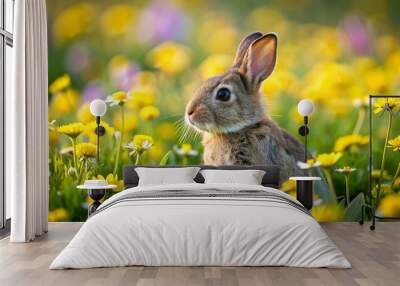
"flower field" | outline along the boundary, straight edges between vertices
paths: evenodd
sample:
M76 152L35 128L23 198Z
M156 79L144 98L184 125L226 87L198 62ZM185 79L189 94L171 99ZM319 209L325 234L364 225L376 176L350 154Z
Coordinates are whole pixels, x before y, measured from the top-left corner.
M386 216L400 216L400 99L376 99L373 108L373 200L364 202L368 189L368 94L400 94L400 60L399 21L393 12L400 9L399 1L340 1L214 1L208 0L131 1L47 1L49 34L49 111L50 221L78 221L86 219L89 200L86 193L75 188L87 178L102 177L122 190L122 167L127 164L202 164L201 135L185 126L183 119L185 105L203 79L222 73L232 64L238 43L247 34L254 31L278 33L278 61L274 72L261 86L267 113L294 136L303 120L297 112L297 101L306 98L313 100L316 110L310 119L309 147L314 157L306 163L299 164L300 168L311 170L319 167L323 172L333 199L316 198L312 214L320 221L355 220L360 216L360 206L364 203L373 204L379 199L378 214ZM97 98L107 101L108 110L101 122L106 131L100 146L100 165L96 165L96 122L89 108L90 102ZM288 181L281 186L283 191L294 194L294 184Z

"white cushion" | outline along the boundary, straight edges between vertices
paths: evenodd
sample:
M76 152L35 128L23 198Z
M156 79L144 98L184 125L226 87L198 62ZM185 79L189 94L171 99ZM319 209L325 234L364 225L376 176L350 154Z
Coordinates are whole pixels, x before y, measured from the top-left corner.
M195 183L194 179L201 168L197 167L193 167L171 168L154 168L138 167L134 169L137 173L139 178L138 186L153 185L178 184Z
M261 185L263 177L266 172L261 170L223 170L207 169L200 172L204 178L206 183L233 183L240 184L257 185Z

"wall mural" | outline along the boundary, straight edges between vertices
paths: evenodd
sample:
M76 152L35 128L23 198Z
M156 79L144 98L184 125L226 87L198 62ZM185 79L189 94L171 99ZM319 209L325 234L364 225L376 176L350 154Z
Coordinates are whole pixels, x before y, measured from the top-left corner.
M290 175L302 173L323 175L324 181L318 189L312 213L319 221L357 220L368 189L368 94L400 94L400 64L399 21L393 11L400 10L400 2L391 1L336 1L331 3L326 1L144 1L48 1L49 51L49 84L50 202L49 221L85 221L90 200L85 192L75 188L86 179L98 177L118 186L117 192L123 190L122 167L127 164L161 165L170 164L279 164L282 168L282 190L294 196L294 182L286 180ZM399 175L400 145L400 124L393 123L388 129L388 121L381 118L388 109L395 114L400 110L400 99L382 99L374 101L374 116L378 125L374 127L374 160L373 181L379 183L380 200L378 214L385 216L400 216L400 179ZM304 119L297 113L297 103L304 98L312 99L316 110L310 118L308 144L311 158L305 163L298 162L303 159L302 139L297 132ZM97 98L106 100L109 109L101 121L106 133L101 139L100 166L96 166L96 120L90 112L90 102ZM380 162L385 150L385 163Z

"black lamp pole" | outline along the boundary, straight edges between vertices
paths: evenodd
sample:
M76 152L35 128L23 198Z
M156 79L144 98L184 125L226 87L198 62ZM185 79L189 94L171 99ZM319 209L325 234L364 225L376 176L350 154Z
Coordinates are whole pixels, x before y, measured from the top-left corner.
M100 116L96 116L96 122L97 126L95 130L95 132L97 136L97 165L99 165L100 158L99 157L100 151L99 153L100 143L100 136L103 136L105 133L105 129L104 127L100 125Z
M304 116L304 123L299 129L299 134L304 137L304 147L305 145L304 154L304 162L306 163L308 159L308 157L307 152L308 154L307 147L307 135L309 134L308 121L308 116Z

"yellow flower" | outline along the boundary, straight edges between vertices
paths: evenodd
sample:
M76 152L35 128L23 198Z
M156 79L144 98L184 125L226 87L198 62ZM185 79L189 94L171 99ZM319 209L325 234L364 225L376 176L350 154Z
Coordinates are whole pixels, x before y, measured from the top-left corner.
M154 106L145 106L140 110L139 115L140 116L142 120L146 120L149 121L153 120L159 116L160 114L160 112L158 108Z
M140 71L142 72L138 72L135 79L135 85L136 83L139 87L142 86L151 86L155 84L156 80L154 73L147 71Z
M170 140L175 139L176 135L176 129L174 123L164 122L159 124L155 127L155 131L156 133L158 138L162 140Z
M206 15L206 20L202 22L199 32L199 44L206 52L211 53L230 53L234 51L239 41L238 37L239 35L238 31L234 25L232 20L225 15L227 14L217 13L211 13L208 15Z
M289 72L285 71L281 71L277 70L267 79L269 80L264 81L261 86L261 90L262 94L268 97L272 97L278 94L283 92L287 93L291 95L295 95L298 91L298 81L295 75Z
M122 91L118 91L109 96L107 96L106 102L110 104L110 106L120 105L120 106L122 105L130 99L130 97L126 92Z
M127 103L127 107L139 109L149 105L154 105L155 101L155 92L153 88L149 86L138 86L134 88L133 88L130 93L131 94L131 98Z
M373 105L375 115L376 114L380 113L385 111L396 112L400 109L400 100L393 98L386 98L384 99L378 99Z
M232 57L228 55L222 54L213 54L215 55L211 55L204 60L200 66L199 70L202 77L203 78L209 78L214 76L219 75L227 71L228 69L232 64Z
M380 192L380 196L381 198L385 196L393 193L393 190L391 185L387 184L381 184ZM372 190L372 196L375 198L377 198L377 194L378 186L377 184Z
M159 144L154 144L151 149L148 150L148 155L150 159L154 161L158 161L162 158L165 153L165 147L161 144L157 143Z
M49 130L49 134L48 132L49 138L49 144L53 146L57 145L59 141L59 135L56 131L52 130Z
M400 194L392 194L384 197L380 203L379 207L379 211L381 212L384 217L396 217L400 216Z
M51 211L49 211L48 216L48 221L52 222L61 221L65 221L69 218L69 214L67 210L63 208L58 208Z
M182 71L186 69L190 62L190 57L187 48L183 46L173 42L164 42L152 50L149 55L151 63L157 68L164 72L168 74L175 74Z
M296 197L296 182L292 180L287 180L281 184L280 190L294 197Z
M331 152L333 153L329 153L319 154L316 159L322 166L323 167L327 168L332 166L342 157L342 153Z
M358 146L365 145L369 143L369 138L368 136L364 136L357 134L353 134L344 136L338 138L335 143L334 150L336 152L343 152L347 150L351 147L354 146Z
M92 122L94 119L94 117L90 110L90 103L85 103L78 109L77 114L77 119L84 124Z
M79 96L76 91L71 89L67 89L66 91L57 93L52 97L50 105L50 112L52 116L52 117L57 118L62 117L62 116L75 110L78 104L79 98Z
M102 175L98 175L96 179L105 180L106 180L109 185L116 185L117 187L116 189L112 189L118 192L122 191L124 188L124 184L123 180L119 180L117 175L114 176L111 172L110 175L109 173L105 179Z
M300 92L300 96L303 98L308 98L312 100L317 104L321 104L327 107L329 111L337 115L342 115L349 111L351 107L348 100L352 100L355 97L359 97L359 91L355 92L358 82L353 69L350 65L340 64L332 62L322 62L322 63L315 65L305 77L303 86L305 87Z
M70 87L71 81L71 79L69 75L67 74L65 74L55 80L49 87L49 89L50 93L54 94L64 90Z
M63 42L74 38L82 34L86 33L90 31L94 22L95 12L95 7L93 4L83 3L79 3L81 4L76 4L69 7L56 16L53 26L53 31L55 38L58 42Z
M134 147L135 145L136 150L140 151L149 149L152 147L153 143L153 139L151 136L145 135L135 135L133 139Z
M332 204L328 204L326 205L322 205L313 207L311 211L312 216L318 221L321 222L329 222L340 221L342 218L344 213L342 208L338 205Z
M375 169L371 171L371 174L372 178L377 179L380 177L380 170ZM386 179L390 179L390 176L386 170L383 171L383 177L381 178Z
M131 5L120 4L114 5L104 11L104 12L101 16L100 23L102 30L104 34L110 37L115 37L122 36L128 32L131 25L135 17L136 12Z
M379 67L375 67L370 69L365 72L364 77L365 84L368 90L373 93L383 93L388 92L389 84L389 80L388 76L383 68Z
M136 117L133 115L129 115L125 114L124 130L122 131L127 132L129 132L136 128L137 126L137 117ZM120 111L118 110L119 111L115 112L113 119L113 124L115 127L117 129L121 131L122 127L122 120Z
M289 27L289 23L279 10L273 9L269 6L259 6L250 12L246 20L249 24L252 29L261 30L275 31L279 34L286 34ZM291 3L292 6L295 3Z
M79 157L96 157L97 153L97 147L95 144L89 143L80 143L76 145L76 155Z
M397 136L397 137L393 139L388 141L389 146L387 147L392 148L393 148L393 151L400 151L400 136Z
M85 125L79 122L75 123L73 123L65 125L58 127L57 131L72 138L74 138L78 137L81 133L85 131L86 129Z
M152 147L154 142L152 137L147 135L135 135L132 141L128 143L125 147L125 148L129 150L129 155L132 155L137 153L140 154L149 149Z

